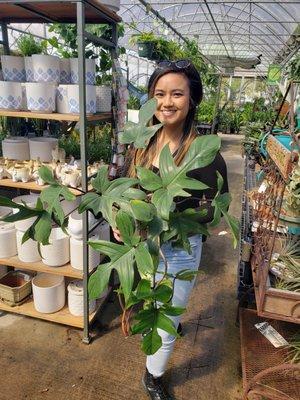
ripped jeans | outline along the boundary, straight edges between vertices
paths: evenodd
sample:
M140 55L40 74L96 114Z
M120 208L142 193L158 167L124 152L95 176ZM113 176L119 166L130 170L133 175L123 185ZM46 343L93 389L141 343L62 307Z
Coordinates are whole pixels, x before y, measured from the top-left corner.
M168 273L175 274L179 271L185 269L198 270L202 251L202 235L194 235L189 238L190 244L191 244L192 254L188 254L185 250L181 249L172 248L171 243L167 243L162 246L162 250L168 262ZM159 377L163 375L166 369L168 361L172 353L175 343L176 338L165 331L158 329L158 333L162 339L162 347L154 354L146 358L146 366L149 372L155 377ZM186 307L190 294L195 282L195 278L191 281L175 280L174 293L172 300L172 306ZM173 322L177 330L181 317L181 316L168 316ZM164 264L161 259L158 269L160 271L164 271ZM159 280L162 274L157 274L157 280Z

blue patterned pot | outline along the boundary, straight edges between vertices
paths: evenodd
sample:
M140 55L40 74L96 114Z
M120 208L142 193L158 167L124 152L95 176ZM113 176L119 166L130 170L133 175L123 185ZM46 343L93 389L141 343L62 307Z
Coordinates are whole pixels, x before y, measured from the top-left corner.
M86 59L86 85L95 85L96 81L96 64L94 59ZM70 60L71 76L71 83L74 84L78 84L79 82L78 67L78 58L71 58Z
M25 67L24 63L24 59L23 57L2 55L1 58L3 77L5 81L18 82L25 82L26 80Z
M19 110L21 109L22 101L22 90L21 83L17 82L6 82L2 81L1 83L0 81L0 109L11 110Z
M28 110L36 112L46 112L50 113L56 111L56 85L49 83L39 83L34 82L34 83L25 83L26 90L27 106Z
M32 60L34 79L35 82L48 82L59 83L60 77L60 69L59 58L55 56L43 55L33 55Z
M24 59L25 63L26 81L29 82L34 82L34 78L33 67L32 58L30 57L25 57Z
M70 59L60 59L60 83L63 84L70 84L71 80L70 65Z
M68 85L67 91L68 93L68 97L69 111L70 113L79 114L79 89L78 85ZM92 114L96 113L96 87L92 85L87 85L86 88L86 110L87 114Z

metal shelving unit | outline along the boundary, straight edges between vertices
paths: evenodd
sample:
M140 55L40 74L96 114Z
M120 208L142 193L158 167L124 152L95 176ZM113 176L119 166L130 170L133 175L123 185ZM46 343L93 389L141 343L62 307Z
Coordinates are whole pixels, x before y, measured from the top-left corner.
M120 17L96 0L64 0L60 1L54 0L18 0L11 2L0 0L0 21L2 33L2 38L0 42L3 46L5 54L9 54L9 47L7 29L7 23L73 23L77 25L78 60L79 66L79 93L80 111L79 115L65 114L45 114L26 112L0 111L1 116L28 118L34 118L63 121L78 122L80 133L80 145L82 165L82 190L88 192L87 161L87 141L86 132L87 124L111 120L113 128L115 124L113 113L86 115L85 70L85 39L87 38L96 44L104 45L110 49L113 58L117 58L117 23L121 21ZM61 275L83 279L84 295L84 317L75 317L71 315L66 307L54 314L42 314L35 311L31 299L18 307L11 308L1 303L0 310L17 313L76 327L83 328L83 342L90 343L89 327L92 320L106 299L101 299L97 311L90 316L89 311L88 284L89 271L88 264L88 247L87 243L89 231L87 211L83 215L83 240L85 244L83 252L83 273L75 270L69 265L52 269L41 263L33 263L26 267L15 256L9 259L1 260L1 264L38 271L56 273ZM110 24L112 28L112 36L110 40L100 38L87 32L85 28L85 23L103 23ZM23 184L22 188L32 190L33 182ZM17 187L2 180L0 184L11 187ZM35 187L35 190L42 190L42 187Z

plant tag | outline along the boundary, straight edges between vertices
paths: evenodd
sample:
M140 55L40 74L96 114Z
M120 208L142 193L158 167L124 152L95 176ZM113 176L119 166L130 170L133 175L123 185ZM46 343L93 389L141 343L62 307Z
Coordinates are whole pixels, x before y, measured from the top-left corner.
M273 253L272 256L272 260L277 261L280 255L279 253Z
M278 348L283 347L288 345L288 342L267 322L263 322L261 323L255 324L255 327L272 343L275 348Z

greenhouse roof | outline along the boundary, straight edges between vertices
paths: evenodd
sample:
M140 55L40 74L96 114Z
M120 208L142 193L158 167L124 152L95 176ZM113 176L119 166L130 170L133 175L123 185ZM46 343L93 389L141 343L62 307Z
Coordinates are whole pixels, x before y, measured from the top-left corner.
M222 1L216 0L180 1L176 0L121 0L121 8L119 14L126 25L125 36L119 42L127 48L135 49L127 43L131 35L143 32L152 31L169 39L182 40L172 29L180 33L182 37L197 40L201 51L212 63L222 66L227 66L235 60L244 61L250 65L258 56L261 63L255 69L261 72L266 71L270 63L284 64L300 49L300 0L282 0L278 1L264 0L259 1L245 0Z

